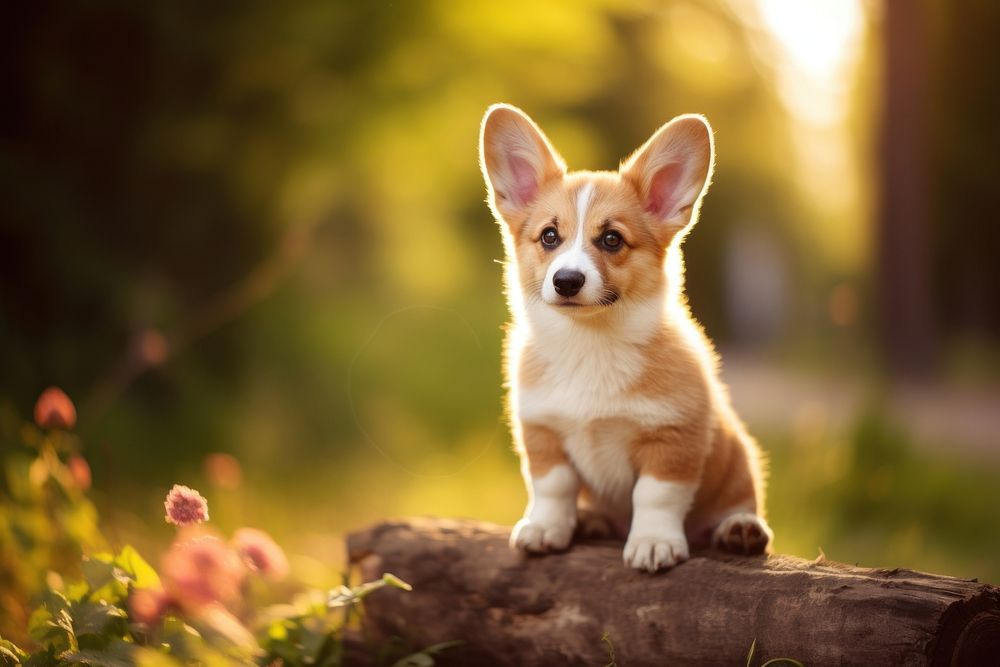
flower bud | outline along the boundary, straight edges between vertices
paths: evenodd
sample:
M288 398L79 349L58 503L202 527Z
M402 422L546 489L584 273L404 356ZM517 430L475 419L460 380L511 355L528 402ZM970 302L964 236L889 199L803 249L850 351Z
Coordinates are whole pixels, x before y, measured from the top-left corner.
M52 386L46 389L39 397L34 408L34 418L37 425L46 430L56 429L69 430L73 429L76 423L77 416L75 406L68 396L60 388Z
M92 481L91 469L85 458L79 455L74 454L69 457L67 461L67 467L74 482L81 491L86 491L90 488Z
M238 460L230 454L218 452L207 455L203 464L205 476L212 485L225 490L235 490L240 486L242 479L242 469Z

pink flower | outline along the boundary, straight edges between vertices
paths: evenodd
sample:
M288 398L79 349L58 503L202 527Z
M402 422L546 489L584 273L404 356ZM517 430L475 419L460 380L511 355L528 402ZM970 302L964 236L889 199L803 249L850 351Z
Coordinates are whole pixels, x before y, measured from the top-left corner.
M34 416L36 424L43 429L54 429L71 430L76 424L77 416L75 407L71 400L60 388L52 386L44 390L37 400L34 409Z
M288 574L289 566L288 561L283 551L266 532L251 528L240 528L233 534L232 543L237 552L241 557L249 570L256 572L269 579L278 580L282 579Z
M195 490L183 485L174 485L168 494L164 503L166 511L165 521L180 526L186 526L207 521L209 518L207 500Z
M188 541L175 543L164 556L161 563L162 578L167 593L188 611L195 610L215 601L225 603L238 598L245 571L240 559L221 539L213 536L201 536Z
M157 588L138 589L133 592L129 599L130 618L135 621L147 625L155 625L164 615L169 603L169 598L164 590Z
M80 490L85 491L89 489L92 482L91 469L85 458L79 455L71 455L67 461L67 466L71 477Z

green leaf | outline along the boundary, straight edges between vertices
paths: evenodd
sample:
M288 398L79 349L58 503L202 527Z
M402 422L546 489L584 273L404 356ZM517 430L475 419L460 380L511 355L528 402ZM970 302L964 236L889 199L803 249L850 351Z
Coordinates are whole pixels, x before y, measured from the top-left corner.
M22 663L29 655L10 641L0 639L0 667L13 667Z
M42 606L34 611L29 621L29 634L37 643L53 648L57 651L74 650L79 649L68 607L69 603L59 592L49 591L46 595Z
M790 658L774 658L761 664L760 667L779 667L783 665L787 665L793 667L804 667L803 663L797 660ZM756 637L752 643L747 658L746 667L751 667L756 648Z
M200 633L181 619L175 616L167 616L164 620L162 632L162 640L169 649L169 653L185 663L196 662L199 658L204 641Z
M133 655L134 663L137 667L182 667L183 663L162 652L147 648L137 648Z
M453 640L432 645L425 648L420 651L405 657L394 663L392 667L429 667L435 664L434 656L444 651L464 644L463 640Z
M435 660L430 656L423 652L418 652L405 657L394 663L392 667L433 667Z
M309 663L315 663L319 658L330 636L329 631L324 627L322 623L316 622L302 625L300 640L302 655Z
M79 602L85 599L89 594L91 590L89 584L85 581L76 581L66 585L65 590L65 595L70 602Z
M44 634L48 632L49 624L53 615L46 607L40 606L33 611L29 619L28 626L29 636L36 641L41 641L40 639Z
M267 636L267 640L274 642L283 642L287 640L289 636L288 627L288 623L285 621L275 621L268 627Z
M30 483L29 470L34 459L18 454L8 456L4 466L8 493L13 500L28 503L35 497L39 495L39 490Z
M386 585L407 591L411 591L413 590L412 586L395 575L391 573L384 573L382 577L382 582Z
M327 604L331 608L340 607L356 603L375 591L387 586L398 588L408 591L413 590L411 585L390 573L384 573L381 579L370 582L351 588L342 585L330 591Z
M70 603L63 594L58 591L50 589L43 594L40 606L36 610L36 615L43 610L49 613L50 616L55 614L61 610L68 610L70 607ZM31 627L31 621L29 621L29 632ZM43 621L48 619L42 619Z
M135 664L134 657L136 645L117 639L110 643L105 648L96 650L92 649L75 651L62 655L62 661L67 664L74 665L86 665L92 667L131 667Z
M56 655L56 648L49 645L46 649L33 653L24 664L24 667L58 667L60 662Z
M123 632L125 627L124 621L127 617L125 610L104 601L85 602L74 605L72 610L73 624L77 636L92 634L97 635L104 634L115 623L119 623L119 632Z
M115 583L127 585L128 579L115 565L107 554L99 554L92 557L84 557L81 566L85 580L93 593L106 588Z
M113 562L126 573L138 588L151 588L160 586L160 579L156 572L131 545L125 545Z

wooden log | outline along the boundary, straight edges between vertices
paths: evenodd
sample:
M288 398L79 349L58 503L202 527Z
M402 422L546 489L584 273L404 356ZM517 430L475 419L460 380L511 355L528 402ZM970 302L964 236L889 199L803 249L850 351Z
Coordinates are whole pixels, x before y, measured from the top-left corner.
M511 551L506 544L510 528L465 520L409 519L383 523L348 537L349 558L367 580L391 571L413 585L412 593L374 595L365 601L368 629L379 637L397 636L417 647L453 640L464 640L464 645L444 653L438 664L473 665L608 665L612 645L616 664L625 667L644 665L744 665L755 641L754 666L779 657L793 658L809 665L1000 665L1000 587L903 569L872 569L784 556L739 557L711 552L700 553L672 570L652 575L626 569L621 560L622 543L609 541L577 542L565 553L532 558Z

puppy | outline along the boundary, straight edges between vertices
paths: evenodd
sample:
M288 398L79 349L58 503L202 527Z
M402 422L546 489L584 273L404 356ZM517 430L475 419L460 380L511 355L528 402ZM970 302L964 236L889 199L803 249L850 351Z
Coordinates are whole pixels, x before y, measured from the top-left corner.
M664 125L615 172L567 172L566 165L536 124L518 108L502 104L490 106L481 124L480 157L490 207L501 227L506 254L506 291L513 318L506 340L506 370L512 430L529 496L527 507L510 538L513 548L535 553L566 550L576 532L627 537L623 555L626 566L652 572L688 559L690 546L712 545L731 552L754 554L765 552L773 536L763 516L764 491L759 450L732 409L726 388L719 380L715 350L689 312L682 295L681 242L695 222L713 170L714 150L711 128L703 116L683 115Z

